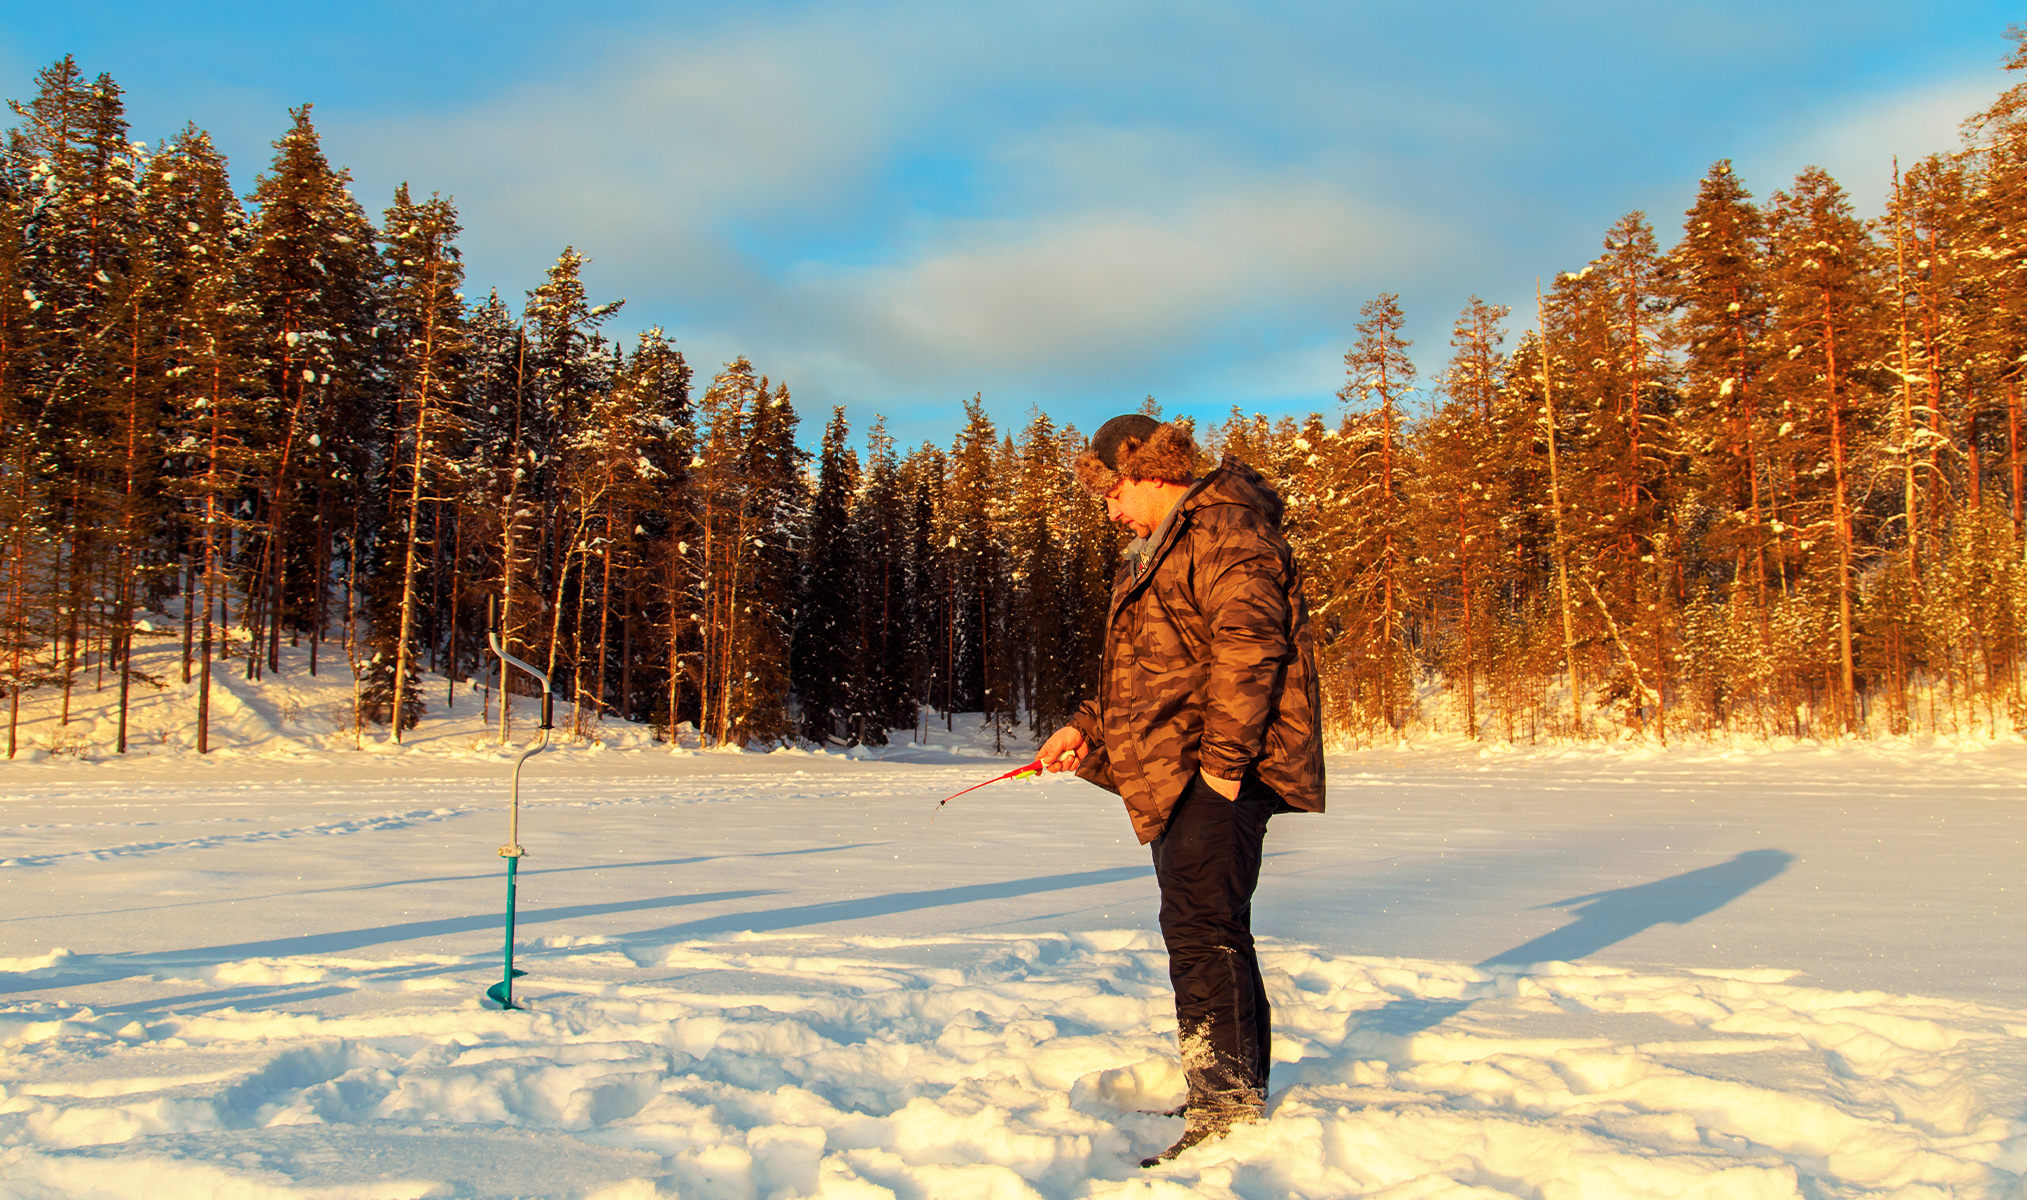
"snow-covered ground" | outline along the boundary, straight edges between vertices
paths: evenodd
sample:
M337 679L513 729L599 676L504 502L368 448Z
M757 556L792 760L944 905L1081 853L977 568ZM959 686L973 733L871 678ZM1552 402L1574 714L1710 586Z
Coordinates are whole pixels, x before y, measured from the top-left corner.
M672 753L633 729L532 759L525 770L517 1012L482 1001L499 970L508 756L481 735L474 695L432 716L406 750L362 754L326 707L350 687L291 675L237 696L223 756L158 752L121 761L75 746L0 767L0 1197L329 1197L1344 1197L2018 1197L2027 1160L2027 887L2021 883L2022 745L1487 751L1451 744L1332 757L1329 815L1276 817L1256 913L1277 1021L1271 1119L1149 1172L1134 1160L1172 1140L1180 1122L1141 1113L1180 1096L1150 870L1114 799L1068 778L999 784L934 811L937 798L1010 766L967 728L869 755ZM187 696L154 696L167 722Z

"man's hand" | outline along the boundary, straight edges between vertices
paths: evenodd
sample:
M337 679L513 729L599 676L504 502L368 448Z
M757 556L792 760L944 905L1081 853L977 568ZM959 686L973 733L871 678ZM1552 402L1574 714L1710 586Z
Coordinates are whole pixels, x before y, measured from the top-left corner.
M1074 769L1078 766L1088 749L1088 742L1082 731L1073 725L1066 725L1051 735L1039 750L1038 757L1047 772L1059 772Z
M1200 769L1200 775L1206 785L1216 793L1229 801L1235 801L1241 787L1242 780L1229 780L1211 776Z

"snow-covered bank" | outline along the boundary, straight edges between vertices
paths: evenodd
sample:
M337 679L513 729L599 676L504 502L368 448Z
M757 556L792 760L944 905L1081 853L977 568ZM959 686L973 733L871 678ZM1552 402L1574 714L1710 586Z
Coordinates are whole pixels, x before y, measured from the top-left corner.
M1172 1137L1176 1123L1127 1110L1167 1103L1178 1088L1149 869L1114 800L1070 779L999 785L934 812L939 797L1004 768L950 743L870 754L708 754L572 747L528 764L520 950L525 1014L481 1005L498 968L506 764L492 748L372 754L313 748L219 759L47 760L0 769L0 1196L62 1196L1224 1196L2017 1196L2027 1145L2027 897L2019 886L2022 749L1915 746L1656 752L1631 748L1503 753L1449 745L1331 758L1331 814L1276 818L1258 911L1278 1014L1273 1119L1151 1173L1131 1161Z

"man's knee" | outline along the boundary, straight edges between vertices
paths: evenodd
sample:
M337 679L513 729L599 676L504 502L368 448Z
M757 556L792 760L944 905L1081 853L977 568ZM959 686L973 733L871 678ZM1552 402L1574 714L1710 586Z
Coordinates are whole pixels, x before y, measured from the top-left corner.
M1206 1006L1240 1012L1253 1010L1261 997L1255 985L1255 968L1251 946L1195 944L1170 950L1170 974L1179 1009L1193 1010Z
M1228 907L1206 908L1202 907L1174 908L1164 904L1159 919L1159 926L1171 954L1197 947L1235 949L1250 955L1253 943L1249 927L1249 911L1236 911Z

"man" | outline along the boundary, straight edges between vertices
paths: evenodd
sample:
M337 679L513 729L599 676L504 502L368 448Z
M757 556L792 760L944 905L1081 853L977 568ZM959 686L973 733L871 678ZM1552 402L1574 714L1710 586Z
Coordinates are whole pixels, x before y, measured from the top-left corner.
M1324 810L1318 683L1300 575L1279 526L1284 504L1255 471L1232 458L1199 479L1197 450L1187 429L1135 413L1108 420L1075 464L1079 480L1136 539L1127 549L1109 606L1099 694L1044 743L1039 755L1052 771L1069 770L1120 795L1142 844L1150 844L1161 896L1160 918L1176 999L1180 1052L1188 1087L1185 1131L1173 1147L1141 1164L1150 1167L1264 1114L1270 1055L1270 1014L1249 926L1267 822L1274 812Z

